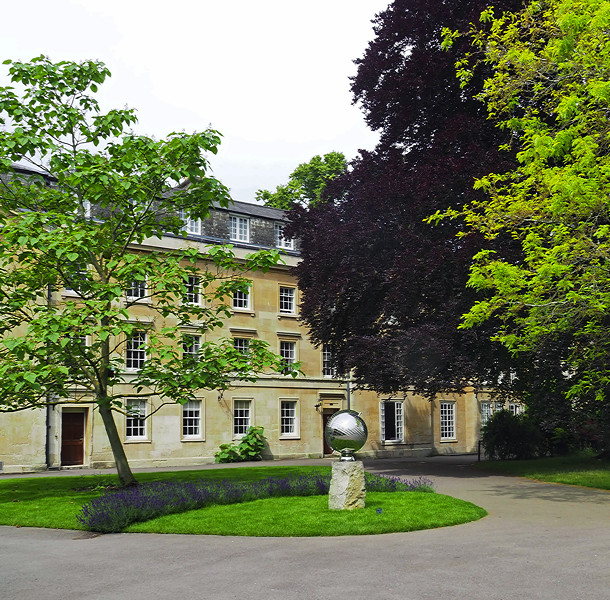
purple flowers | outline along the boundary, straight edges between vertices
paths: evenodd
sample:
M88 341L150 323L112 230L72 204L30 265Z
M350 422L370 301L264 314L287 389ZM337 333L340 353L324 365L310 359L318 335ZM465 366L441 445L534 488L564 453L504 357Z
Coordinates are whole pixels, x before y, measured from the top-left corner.
M214 504L231 504L264 498L284 496L306 496L327 494L330 486L330 473L313 473L284 477L272 477L251 481L235 480L210 480L176 481L172 480L154 481L118 491L108 492L84 505L77 515L77 520L88 530L107 533L120 531L132 523L144 521L164 515L177 513L200 508ZM411 481L365 473L367 491L432 491L432 482L424 478Z

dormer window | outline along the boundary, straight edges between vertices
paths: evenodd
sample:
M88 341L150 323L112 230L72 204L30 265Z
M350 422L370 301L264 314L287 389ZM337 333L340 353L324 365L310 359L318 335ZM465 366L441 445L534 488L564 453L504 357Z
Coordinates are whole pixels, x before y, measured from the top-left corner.
M180 219L184 222L183 229L187 234L194 235L201 235L201 220L192 218L184 209L179 209L179 215Z
M294 250L294 239L288 239L283 237L283 225L279 223L275 223L275 243L276 247L288 250Z
M249 219L245 217L234 216L230 216L229 220L230 230L230 239L234 241L246 242L250 242Z

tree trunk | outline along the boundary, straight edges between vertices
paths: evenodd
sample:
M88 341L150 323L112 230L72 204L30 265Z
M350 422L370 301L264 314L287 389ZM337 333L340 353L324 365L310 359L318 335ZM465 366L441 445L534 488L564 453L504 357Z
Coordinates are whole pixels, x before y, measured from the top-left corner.
M606 388L601 409L600 409L602 437L602 447L601 452L598 456L598 458L606 459L610 458L610 390Z
M120 483L122 487L133 486L138 484L131 470L115 423L110 400L108 396L109 382L111 376L110 355L110 343L109 338L105 338L101 344L101 367L100 380L96 390L97 402L114 458ZM106 331L109 327L109 320L107 316L102 316L101 323L103 327ZM108 314L112 307L108 303L105 313ZM107 275L104 273L104 281L108 280Z
M130 468L114 419L112 411L106 403L98 403L99 411L103 421L113 454L120 483L122 487L137 485L137 482Z

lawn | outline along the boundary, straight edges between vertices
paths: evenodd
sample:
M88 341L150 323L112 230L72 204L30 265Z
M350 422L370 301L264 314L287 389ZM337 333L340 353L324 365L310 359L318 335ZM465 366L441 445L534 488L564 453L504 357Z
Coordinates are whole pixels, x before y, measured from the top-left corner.
M546 482L558 483L610 490L610 459L601 460L593 456L582 453L575 455L527 460L503 461L485 461L477 464L478 468L524 477Z
M327 496L272 498L232 505L213 506L158 518L131 526L125 531L143 531L161 533L274 536L307 536L371 534L432 528L458 524L478 519L487 514L483 509L467 502L439 494L418 492L377 492L367 494L367 508L357 511L329 511ZM110 486L116 485L116 477L111 475L19 478L0 480L0 525L29 526L68 529L83 529L75 517L82 505L99 496ZM323 471L329 467L292 467L272 466L138 474L138 481L214 479L250 480L271 477L283 477L309 471Z
M332 536L374 534L411 531L456 525L480 519L487 514L485 510L473 504L441 494L416 492L367 492L366 507L360 510L346 511L328 510L328 496L272 498L232 505L213 506L184 513L166 516L129 526L124 531L137 532L258 536L273 537Z

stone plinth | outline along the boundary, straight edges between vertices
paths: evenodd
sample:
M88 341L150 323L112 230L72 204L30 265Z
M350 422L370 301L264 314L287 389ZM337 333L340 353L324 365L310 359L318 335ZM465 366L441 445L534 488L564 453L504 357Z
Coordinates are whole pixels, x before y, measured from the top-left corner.
M364 508L366 492L365 484L363 463L359 461L341 462L339 461L332 464L332 475L329 493L329 509L334 510L350 510L360 508Z

